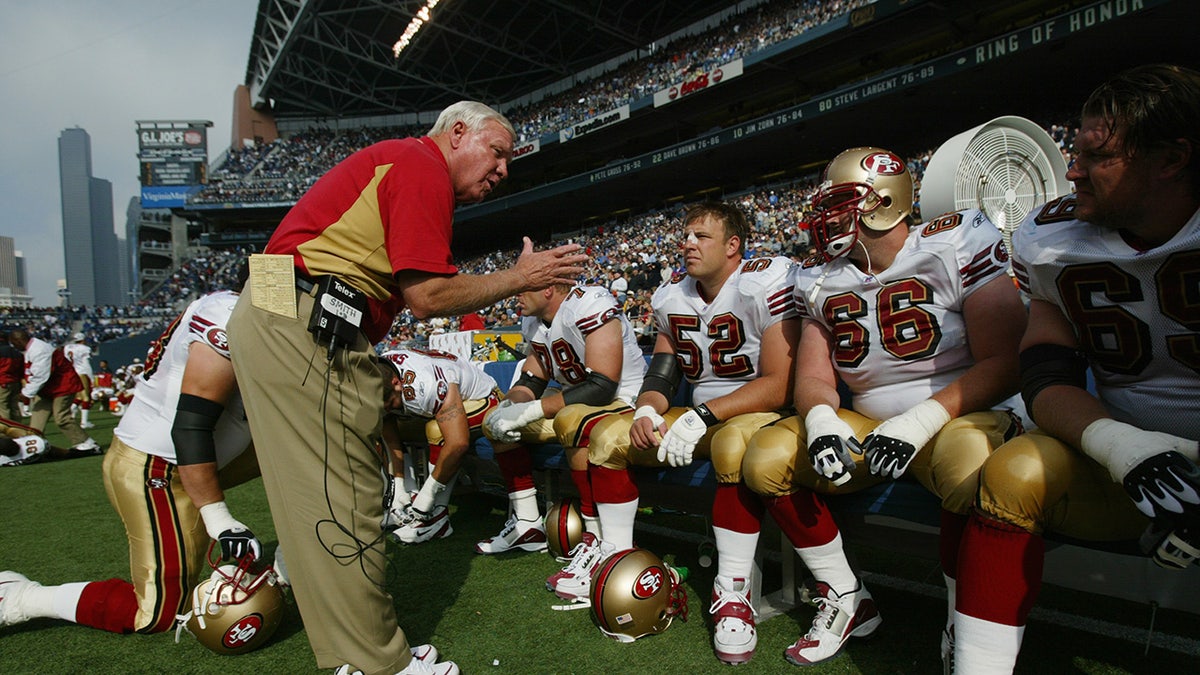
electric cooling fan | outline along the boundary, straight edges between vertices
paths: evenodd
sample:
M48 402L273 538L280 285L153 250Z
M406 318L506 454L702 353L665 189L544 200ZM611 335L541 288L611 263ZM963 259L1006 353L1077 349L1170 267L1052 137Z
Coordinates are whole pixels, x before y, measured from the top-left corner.
M1003 116L954 136L940 146L930 159L921 182L920 199L922 218L927 221L943 213L970 208L981 209L1002 232L1006 245L1011 246L1011 233L1033 209L1070 191L1070 186L1065 177L1066 163L1058 146L1045 130L1029 120L1018 116Z

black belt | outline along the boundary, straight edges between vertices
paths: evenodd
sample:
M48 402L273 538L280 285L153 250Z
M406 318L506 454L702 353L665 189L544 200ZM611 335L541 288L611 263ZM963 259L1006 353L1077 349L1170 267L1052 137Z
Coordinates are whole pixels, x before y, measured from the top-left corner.
M313 279L297 270L295 272L295 282L296 288L305 294L311 295L316 285Z

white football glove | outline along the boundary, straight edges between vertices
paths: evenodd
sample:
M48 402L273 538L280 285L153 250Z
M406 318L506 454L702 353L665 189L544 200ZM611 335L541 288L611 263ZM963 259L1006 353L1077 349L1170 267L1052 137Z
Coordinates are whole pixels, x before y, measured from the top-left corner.
M518 403L505 400L486 417L484 424L490 433L488 435L495 439L512 443L519 442L521 438L520 429L533 422L545 418L540 399Z
M943 406L935 400L927 399L905 412L890 418L881 424L864 440L863 451L871 474L899 479L907 469L917 453L930 441L951 418Z
M810 409L804 420L807 437L810 441L808 448L810 463L818 474L828 479L836 486L843 485L851 479L856 464L849 450L861 452L861 446L855 437L852 428L839 417L834 409L829 405L821 404Z
M707 425L694 409L688 411L673 423L659 445L657 456L659 462L666 461L673 467L686 466L692 464L694 448L707 432Z
M1139 510L1148 517L1156 518L1187 513L1200 515L1200 468L1195 464L1200 453L1197 441L1158 432L1148 431L1108 418L1094 420L1084 431L1081 438L1081 447L1084 453L1106 467L1115 481L1121 483Z
M224 500L204 505L199 510L209 536L220 544L223 559L239 559L250 554L255 561L262 556L262 546L256 536L243 524L232 517Z

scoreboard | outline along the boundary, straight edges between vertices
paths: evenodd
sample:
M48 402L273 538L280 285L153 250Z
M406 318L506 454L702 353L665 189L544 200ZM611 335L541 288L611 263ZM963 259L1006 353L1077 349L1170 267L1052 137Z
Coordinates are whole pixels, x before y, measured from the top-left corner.
M197 190L207 182L207 128L214 124L210 121L137 121L139 175L142 188L142 208L163 208L184 205L187 195Z

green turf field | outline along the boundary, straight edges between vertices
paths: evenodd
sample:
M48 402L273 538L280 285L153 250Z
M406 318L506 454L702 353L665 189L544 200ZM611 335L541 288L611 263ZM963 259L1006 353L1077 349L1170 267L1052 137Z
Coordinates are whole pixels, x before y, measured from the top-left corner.
M505 500L490 491L464 491L454 497L453 537L415 547L394 547L392 591L401 625L413 643L432 642L467 673L729 673L711 654L707 606L714 568L699 568L694 544L661 533L704 525L701 519L659 514L642 517L654 532L638 531L639 543L688 568L689 621L675 623L666 633L623 645L606 638L594 627L588 611L553 612L554 596L544 589L544 578L559 567L548 554L525 554L485 557L472 553L473 542L498 532L504 520ZM101 457L0 469L0 490L6 507L0 523L0 569L13 569L45 584L127 577L127 555L120 522L106 500L100 474ZM121 636L55 621L40 620L0 630L0 673L317 673L296 608L290 604L282 627L266 648L233 658L214 655L186 634L177 645L173 634ZM840 657L808 671L815 673L941 673L938 645L946 604L928 593L942 582L935 564L855 544L851 551L859 565L877 578L870 585L885 622L870 641L852 641ZM1160 611L1155 618L1156 630L1185 638L1183 651L1153 646L1145 657L1143 644L1040 621L1030 621L1019 673L1196 673L1200 659L1193 646L1200 637L1200 615ZM1141 631L1150 624L1148 606L1046 587L1040 606ZM799 672L782 658L783 649L808 628L813 609L804 607L759 623L759 647L753 661L736 669L737 674ZM229 492L232 511L254 529L271 551L276 540L259 480ZM106 446L118 419L98 411L93 435ZM766 565L764 590L779 588L778 565ZM51 423L50 438L62 443Z

